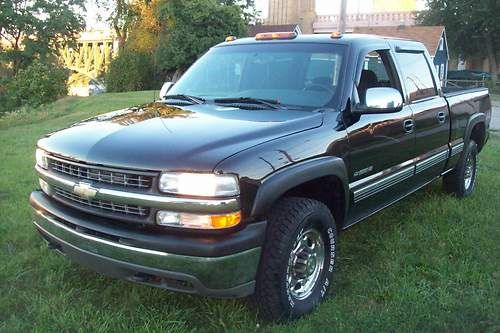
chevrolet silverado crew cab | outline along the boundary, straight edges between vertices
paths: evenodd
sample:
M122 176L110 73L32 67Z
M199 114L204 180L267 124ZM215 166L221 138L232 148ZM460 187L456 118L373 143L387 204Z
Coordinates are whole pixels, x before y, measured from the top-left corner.
M365 35L296 35L292 33L263 33L253 38L229 39L209 50L174 84L166 84L158 101L97 116L50 134L37 142L36 167L41 189L31 193L30 202L34 210L34 225L49 245L71 259L106 275L175 291L218 297L251 297L262 317L273 320L295 318L310 311L324 299L332 285L337 259L338 232L359 222L442 176L445 190L459 197L469 196L476 186L477 156L487 141L492 106L486 88L447 92L443 89L428 52L420 42Z

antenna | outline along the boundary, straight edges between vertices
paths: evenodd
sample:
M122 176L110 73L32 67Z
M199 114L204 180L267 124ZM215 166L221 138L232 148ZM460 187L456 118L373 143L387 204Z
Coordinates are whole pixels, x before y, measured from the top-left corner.
M154 62L153 67L153 72L154 70L153 77L153 102L154 102L159 99L159 92L157 97L157 93L156 84L158 84L159 77L158 72L157 55L158 51L157 47L152 51L154 52L153 59ZM159 28L158 26L155 32L155 40L157 41L157 45L161 45L161 43L158 43L159 35Z

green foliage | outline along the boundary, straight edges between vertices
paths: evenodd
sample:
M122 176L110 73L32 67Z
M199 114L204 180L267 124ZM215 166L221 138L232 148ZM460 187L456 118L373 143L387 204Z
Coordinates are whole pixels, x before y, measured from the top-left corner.
M246 36L246 18L254 6L251 0L224 1L208 0L192 0L188 1L174 0L142 0L129 4L123 0L117 1L122 4L122 9L113 14L109 20L118 26L126 28L128 37L117 58L112 62L107 75L106 82L108 91L126 91L158 88L159 84L157 78L181 73L209 48L221 42L229 35Z
M236 5L240 7L242 11L244 20L246 24L251 23L256 24L254 23L259 23L260 21L259 17L261 13L256 9L255 0L221 0L219 1L221 4L228 5Z
M212 46L224 41L225 37L229 35L241 37L246 35L246 27L241 8L237 5L224 5L214 0L193 0L189 1L169 0L159 7L159 13L160 21L167 22L167 26L160 36L159 47L157 51L158 66L162 71L184 70L201 55Z
M20 70L14 78L5 80L3 92L0 96L0 112L12 111L24 105L34 107L54 101L67 93L66 81L68 74L66 70L55 66L50 66L39 61L34 61L26 68Z
M492 38L492 42L496 45L496 50L500 51L500 9L500 2L488 0L427 0L428 10L421 12L418 18L421 23L427 25L443 25L446 27L447 39L450 45L454 48L461 54L467 56L484 55L486 51L484 43L488 38Z
M444 25L446 28L447 39L451 51L460 55L467 56L485 56L489 58L492 73L497 73L497 63L496 56L500 51L500 1L496 0L427 0L428 10L421 12L417 18L420 23L426 25ZM494 76L492 81L496 81L496 76Z
M110 15L107 20L113 29L117 37L120 51L123 51L130 26L138 17L138 13L134 5L134 1L126 0L115 0L111 1L103 1L103 7L109 9L110 4L112 10ZM136 2L141 4L141 0ZM98 0L98 3L102 2Z
M8 47L0 51L0 61L9 62L12 68L11 75L15 75L20 68L26 68L35 58L44 61L51 60L61 46L73 41L75 33L80 31L85 27L82 13L85 9L83 0L10 0L6 1L0 0L0 38L7 42Z
M130 91L145 90L153 88L155 84L154 63L152 57L148 54L130 51L124 51L116 58L111 63L105 78L107 90L111 92L117 92Z

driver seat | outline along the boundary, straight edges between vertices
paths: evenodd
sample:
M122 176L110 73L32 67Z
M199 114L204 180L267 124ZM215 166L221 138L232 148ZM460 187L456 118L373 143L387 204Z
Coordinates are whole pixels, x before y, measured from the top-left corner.
M366 94L367 89L379 86L379 84L377 76L372 70L367 70L363 69L361 74L360 81L358 87L358 92L361 104L365 104L365 100Z

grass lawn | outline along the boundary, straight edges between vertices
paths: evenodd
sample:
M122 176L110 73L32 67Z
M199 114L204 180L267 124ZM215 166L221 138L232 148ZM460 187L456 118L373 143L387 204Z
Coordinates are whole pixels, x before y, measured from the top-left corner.
M500 101L500 94L491 94L491 99L494 101Z
M174 293L104 277L70 262L62 256L48 250L30 222L30 209L27 199L30 192L37 187L37 179L33 170L35 141L44 134L98 113L152 100L153 92L108 94L87 98L66 98L36 114L12 115L0 121L0 164L0 331L77 332L214 331L302 332L307 331L438 331L499 332L500 326L500 136L493 136L480 156L480 167L477 191L473 196L464 200L455 199L441 192L440 181L433 184L340 235L339 262L335 285L329 298L313 313L292 324L267 324L258 321L253 310L242 300L219 300Z

